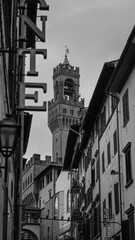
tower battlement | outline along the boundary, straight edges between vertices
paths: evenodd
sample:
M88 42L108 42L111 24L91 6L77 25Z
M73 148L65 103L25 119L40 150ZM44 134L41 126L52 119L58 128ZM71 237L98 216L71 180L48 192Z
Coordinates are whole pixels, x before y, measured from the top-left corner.
M80 101L77 102L72 99L73 100L69 100L67 96L66 95L64 99L56 99L58 100L53 99L50 101L48 101L48 110L49 110L59 103L60 105L60 103L63 104L71 105L77 107L83 107L84 105L84 98L81 98Z
M59 75L64 75L68 77L80 78L78 77L80 77L79 72L79 67L75 67L68 64L61 64L60 62L60 64L56 66L53 70L53 79L57 78Z

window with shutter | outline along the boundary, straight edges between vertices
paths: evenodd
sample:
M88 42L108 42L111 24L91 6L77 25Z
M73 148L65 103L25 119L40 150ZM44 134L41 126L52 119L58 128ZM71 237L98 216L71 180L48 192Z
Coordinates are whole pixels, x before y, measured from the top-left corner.
M95 185L95 164L93 164L91 168L91 182L93 188Z
M119 190L118 181L115 185L114 183L114 192L115 206L115 213L118 214L119 212Z
M132 179L132 173L131 158L131 142L129 142L126 146L123 151L125 154L125 159L126 173L126 187L127 187L131 184L133 180Z
M135 227L134 222L134 207L131 203L130 206L128 210L127 209L125 213L127 214L128 220L122 221L122 234L123 240L130 239L130 240L134 240L134 229L135 229L134 225Z
M109 215L110 220L112 217L112 192L109 192L108 197L108 201Z
M97 233L97 208L95 208L94 211L94 237L96 237Z
M97 226L97 233L101 232L100 231L100 205L98 205L97 208L97 223L98 221Z
M96 167L96 180L98 180L100 173L100 172L99 169L100 171L99 166L99 158L97 158Z
M117 104L117 94L116 93L112 93L111 100L112 114L116 108Z
M105 162L104 151L102 154L102 173L106 172L105 171Z
M104 214L106 207L106 199L104 199L103 204L103 223L104 221Z
M117 152L117 132L116 129L113 135L113 139L114 149L114 156Z
M127 89L123 96L123 100L122 98L123 102L123 123L124 127L125 127L129 120L129 100L128 93L128 89Z
M107 156L108 166L110 164L111 160L111 155L110 144L110 140L107 145Z

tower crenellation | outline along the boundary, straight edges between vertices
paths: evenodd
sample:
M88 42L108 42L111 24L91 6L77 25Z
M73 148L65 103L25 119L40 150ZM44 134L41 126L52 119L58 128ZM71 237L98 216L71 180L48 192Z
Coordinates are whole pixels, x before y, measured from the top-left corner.
M68 99L66 95L64 99L61 99L61 103L64 104L68 104L66 105L70 104L72 106L83 107L84 105L84 98L80 98L80 100L76 103L73 99L71 100ZM48 101L48 110L50 110L56 106L59 102L59 99L55 100L53 99L50 101Z
M56 79L58 76L63 75L69 77L80 78L79 69L79 67L75 67L67 64L64 64L60 63L60 64L56 66L53 70L53 79Z

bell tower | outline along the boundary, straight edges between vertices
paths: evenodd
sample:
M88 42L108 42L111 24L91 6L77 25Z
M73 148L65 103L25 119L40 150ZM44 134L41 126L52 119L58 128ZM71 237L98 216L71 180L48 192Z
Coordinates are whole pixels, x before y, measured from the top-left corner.
M71 66L69 62L67 57L68 49L66 49L65 57L64 62L56 66L53 70L53 81L54 99L48 102L48 126L52 134L52 157L53 161L57 162L57 158L62 158L62 162L64 158L67 139L69 129L71 124L78 124L80 120L81 114L81 109L84 108L84 99L79 100L80 95L79 94L79 80L80 76L78 67Z

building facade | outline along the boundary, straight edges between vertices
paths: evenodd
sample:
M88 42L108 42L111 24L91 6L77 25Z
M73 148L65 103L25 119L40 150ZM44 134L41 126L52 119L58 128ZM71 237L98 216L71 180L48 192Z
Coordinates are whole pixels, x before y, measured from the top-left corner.
M27 112L41 110L45 111L45 102L42 107L26 106L25 103L25 99L33 99L34 95L28 96L25 92L25 87L33 87L33 85L26 84L24 76L37 76L38 73L35 68L35 58L37 52L45 57L46 53L46 50L36 49L36 36L43 42L45 42L45 21L47 20L45 16L43 16L42 26L44 25L41 32L36 24L37 8L44 11L50 9L45 0L36 2L31 1L5 0L1 0L0 3L0 121L6 116L6 120L11 118L20 131L17 131L17 141L14 147L14 153L7 160L3 155L2 149L0 149L1 154L0 157L0 189L1 193L0 200L0 219L1 223L0 228L0 239L21 239L22 221L21 223L22 207L22 170L26 160L22 158L26 151L28 142L31 124L32 115ZM30 63L30 70L27 74L25 71L25 58L26 54L34 55L34 66L32 60ZM42 83L40 87L46 92L46 84ZM39 84L34 83L34 87L39 88ZM34 179L28 178L31 184ZM9 132L9 137L11 137L11 132ZM26 186L27 186L27 182L25 182Z
M28 161L27 162L24 167L22 175L22 194L23 204L28 207L29 206L33 206L38 207L38 201L37 203L38 195L38 191L36 190L35 183L35 178L46 168L47 164L47 158L50 156L46 156L46 160L41 160L39 154L33 154L33 157Z
M66 54L63 64L60 63L53 71L54 99L48 103L48 125L52 134L52 160L50 159L43 161L40 160L38 154L34 154L32 158L25 164L23 175L23 181L22 185L23 191L23 204L30 207L30 200L33 194L35 205L41 210L41 222L40 226L41 230L41 239L64 239L71 236L70 231L71 222L70 220L71 199L70 184L70 173L62 171L63 162L65 151L67 138L70 127L74 123L78 126L82 115L82 111L84 108L84 99L79 100L79 79L80 77L79 72L79 68L75 68L71 66L69 62ZM31 174L33 177L33 182L31 182ZM69 219L68 222L64 219Z
M134 43L135 29L134 27L119 60L107 63L105 63L101 72L84 118L79 129L78 133L72 142L72 151L68 154L71 144L70 142L73 137L73 133L69 132L63 169L70 171L76 170L78 173L78 192L75 186L70 187L77 191L71 191L74 200L76 195L77 201L72 202L75 210L79 199L78 210L79 214L73 223L73 230L72 235L77 239L86 239L86 234L88 239L105 239L130 240L134 239L135 230L134 217L135 219L134 208L134 152L132 147L134 144L134 103L135 99L134 94L135 83L134 78L134 68L135 64L134 51ZM82 192L82 176L84 177L85 195L84 205L82 205L83 201ZM71 220L74 214L71 209ZM72 175L71 184L74 179L74 175ZM81 201L79 198L81 195Z
M16 108L15 103L15 81L14 76L11 72L15 69L14 60L15 59L13 55L10 51L7 51L7 49L14 49L14 42L16 39L14 32L14 25L15 21L13 13L15 9L15 1L7 1L2 0L0 3L0 122L5 118L6 114L10 114L13 119L17 121L17 114L15 111ZM15 239L15 232L14 228L15 224L14 220L16 212L15 206L15 184L16 186L15 177L15 167L17 166L17 162L12 154L8 159L7 166L5 169L6 164L6 160L1 151L0 156L0 214L0 240L5 239Z

